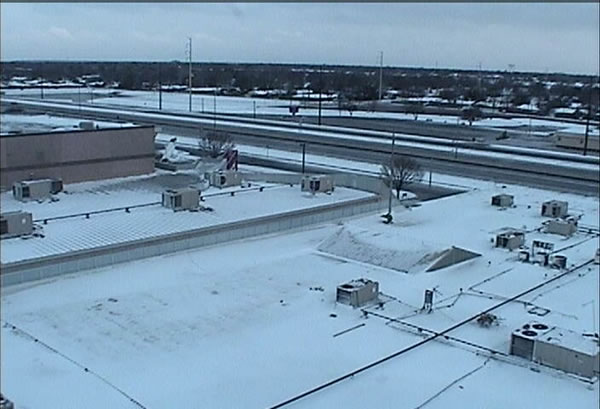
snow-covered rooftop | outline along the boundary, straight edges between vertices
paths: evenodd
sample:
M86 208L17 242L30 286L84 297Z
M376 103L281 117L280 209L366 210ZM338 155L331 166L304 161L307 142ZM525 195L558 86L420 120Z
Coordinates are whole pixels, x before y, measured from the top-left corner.
M23 407L136 407L132 400L147 408L196 406L215 407L266 408L391 355L397 356L286 406L300 408L387 408L522 407L525 401L534 408L593 408L598 406L598 382L591 384L508 354L511 332L525 322L542 318L545 323L579 333L598 331L598 315L591 307L600 305L598 265L587 264L564 276L562 271L518 261L516 253L494 248L489 233L510 225L527 229L527 244L535 237L554 242L571 267L589 263L598 246L598 236L582 230L570 238L530 231L546 220L539 214L541 203L549 199L568 200L571 213L582 214L581 224L598 226L599 198L553 193L516 186L503 187L490 182L473 182L470 192L420 204L410 209L396 206L394 224L384 225L376 213L343 222L184 252L58 277L51 280L2 289L1 392ZM363 241L382 249L405 247L406 239L435 246L457 245L481 253L482 257L429 273L417 270L407 274L367 260L357 260L354 254L336 255L318 250L320 245L342 230L352 231ZM366 306L367 318L361 310L335 303L335 287L360 276L379 282L382 305ZM486 328L469 321L444 337L413 348L432 332L444 330L519 293L555 277L559 278L493 311L499 324ZM490 196L506 191L514 195L516 207L503 210L490 206ZM433 313L420 313L424 289L435 289Z
M7 114L0 114L0 134L4 135L13 134L42 133L40 132L57 132L79 130L83 129L80 126L81 122L91 122L76 118L57 116L53 116L45 114L33 115ZM93 121L94 128L101 129L111 128L130 127L134 124L126 123L121 123L102 121Z

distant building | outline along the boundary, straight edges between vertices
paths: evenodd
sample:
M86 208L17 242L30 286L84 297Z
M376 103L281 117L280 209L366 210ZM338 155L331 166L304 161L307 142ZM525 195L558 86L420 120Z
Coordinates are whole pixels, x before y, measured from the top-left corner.
M113 128L7 135L0 135L0 184L3 189L10 189L14 183L25 180L50 178L61 179L66 183L71 183L153 173L155 150L154 145L155 131L153 126L130 126L132 127Z
M587 149L586 146L585 135L581 134L565 132L556 132L554 135L555 141L555 145L558 147L581 150L586 149L590 151L600 151L600 137L597 132L594 134L588 134L587 143Z

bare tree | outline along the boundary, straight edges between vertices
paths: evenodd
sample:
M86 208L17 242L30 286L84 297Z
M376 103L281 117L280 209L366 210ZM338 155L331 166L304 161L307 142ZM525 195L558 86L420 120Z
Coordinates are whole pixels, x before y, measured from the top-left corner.
M413 158L405 156L398 156L393 159L392 165L386 164L382 164L380 172L382 178L387 186L393 188L396 192L397 199L400 199L400 193L404 187L413 183L421 180L423 176L423 172L419 163Z
M216 158L234 147L233 138L229 133L215 130L209 130L198 142L198 148L203 151L209 156L213 158Z
M419 119L418 118L419 114L423 113L424 109L422 105L417 103L412 103L407 106L406 111L408 113L413 115L415 121Z
M342 110L347 110L351 117L352 116L353 112L357 110L359 105L355 102L342 96L338 98L338 108L340 112L340 115Z
M482 117L482 115L481 111L478 107L474 106L470 106L462 109L461 114L461 118L466 120L469 122L469 126L472 126L472 123L478 119Z

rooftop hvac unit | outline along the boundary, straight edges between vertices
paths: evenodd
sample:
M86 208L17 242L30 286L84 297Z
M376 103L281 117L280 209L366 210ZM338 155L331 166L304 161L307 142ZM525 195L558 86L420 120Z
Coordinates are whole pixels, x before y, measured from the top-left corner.
M168 189L162 193L162 206L176 211L181 210L197 209L199 206L200 195L199 190L192 188L186 188L184 189Z
M95 129L95 125L93 121L83 121L79 122L79 128L83 130L93 130Z
M559 254L552 256L551 263L551 267L561 269L565 269L567 266L567 257L563 255L557 255Z
M32 214L28 212L18 211L3 213L0 216L0 237L4 239L5 238L17 237L25 235L29 235L33 233L33 229Z
M495 241L495 247L506 248L510 250L516 249L525 244L525 233L517 230L503 232L497 235Z
M570 236L574 234L577 230L577 226L578 222L576 218L568 218L568 220L558 219L551 220L546 224L545 229L546 233L562 235L563 236Z
M510 354L522 357L529 360L533 360L535 347L535 340L542 334L548 331L549 327L547 325L540 323L534 322L523 325L521 328L516 329L511 335Z
M550 327L544 323L532 322L512 332L510 353L547 366L567 372L590 378L598 375L600 368L600 346L597 334L583 335L569 330L556 327Z
M211 186L220 188L238 185L242 184L242 175L240 172L232 170L224 171L220 170L220 171L211 172L205 174L205 179L209 180Z
M48 198L53 194L57 194L63 190L63 183L61 179L40 179L38 180L27 180L16 182L13 185L12 189L14 198L21 201L38 200L42 200Z
M568 202L564 201L553 200L542 203L541 212L542 216L557 218L561 218L567 216L568 212Z
M310 192L314 194L320 192L326 193L334 191L334 184L333 177L329 175L307 175L302 178L301 185L301 191L305 191Z
M370 303L373 301L378 299L379 291L379 286L378 282L362 278L337 286L336 299L337 302L350 305L354 307L360 307Z
M491 203L493 206L504 207L509 207L513 205L514 201L514 196L506 194L500 194L492 197Z

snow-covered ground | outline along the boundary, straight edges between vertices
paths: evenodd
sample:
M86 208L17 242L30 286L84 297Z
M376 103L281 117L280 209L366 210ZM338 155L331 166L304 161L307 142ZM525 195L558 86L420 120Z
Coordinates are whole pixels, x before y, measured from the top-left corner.
M417 142L403 142L396 142L396 146L403 146L418 147L428 149L433 149L439 152L443 152L447 154L449 158L456 157L466 154L482 158L488 158L491 160L500 159L520 161L527 161L533 163L552 165L563 165L574 168L591 171L599 171L599 164L587 163L579 163L574 161L570 161L570 154L564 154L564 161L548 158L528 157L524 158L517 154L498 152L479 151L467 148L459 148L451 146L435 146L424 144ZM298 154L284 150L273 149L267 145L263 147L251 145L237 145L239 150L256 155L262 155L278 159L298 159ZM306 157L310 164L325 164L355 169L359 167L365 166L379 170L379 165L370 165L363 163L310 154L310 150ZM197 147L198 139L193 137L180 136L159 132L156 137L156 141L165 143L174 137L178 138L176 142L179 146ZM367 141L384 146L391 146L391 142L373 138L331 133L320 132L317 134L340 138Z
M254 115L290 115L289 106L299 102L282 99L271 99L225 96L199 95L192 95L192 111L202 113L220 113ZM513 130L519 129L526 133L531 126L532 134L539 135L546 135L552 132L561 131L585 134L585 125L539 119L515 118L511 119L493 118L473 122L473 126ZM159 109L159 96L158 91L103 90L93 89L93 104L103 105ZM172 93L162 92L162 109L174 111L187 112L189 108L189 95L185 93ZM404 120L414 120L414 114L385 112L355 111L352 116L362 118L386 118ZM468 124L468 122L460 119L455 116L422 114L418 116L418 121L453 124ZM29 90L7 89L5 95L11 97L28 97L40 98L40 91L33 89ZM58 89L46 92L44 100L64 101L64 94L69 92L77 94L78 90L67 91ZM324 107L330 107L324 111L324 115L350 116L347 110L337 110L337 103L324 103ZM299 114L303 116L318 116L318 108L301 108ZM591 131L593 135L598 135L598 127L592 127ZM89 94L86 98L91 99L91 93L82 92L82 96Z
M536 284L557 275L560 271L516 261L516 253L494 248L489 239L504 226L533 230L546 219L539 215L541 203L548 199L568 200L571 214L582 215L581 224L598 226L599 199L485 182L471 182L471 191L410 208L396 207L394 225L383 225L377 213L340 223L323 225L299 232L273 235L169 255L2 289L1 392L24 408L134 407L133 398L146 408L178 407L242 408L266 408L423 340L423 335L375 315L365 319L360 310L335 303L335 286L361 276L379 281L384 307L370 306L367 310L429 329L442 330ZM549 368L529 369L526 361L514 357L491 359L481 350L448 340L434 340L288 406L302 408L420 408L491 408L526 407L545 408L596 408L599 403L598 381L591 385ZM515 301L493 312L500 318L499 325L484 329L471 321L449 335L507 354L511 331L532 319L580 332L595 332L600 326L591 306L600 306L598 265L589 265L523 297L531 305L549 310L543 318L532 314L527 306ZM455 245L478 252L483 256L429 274L418 268L405 274L351 254L331 254L322 246L342 231L350 232L356 246L368 244L384 251L416 247L435 250ZM597 236L582 231L569 238L532 231L526 237L528 246L533 238L551 242L568 258L568 266L590 261L599 244ZM516 207L503 210L489 205L492 194L513 193ZM422 306L424 289L436 288L432 314L415 313ZM464 179L451 178L453 182L470 183Z

